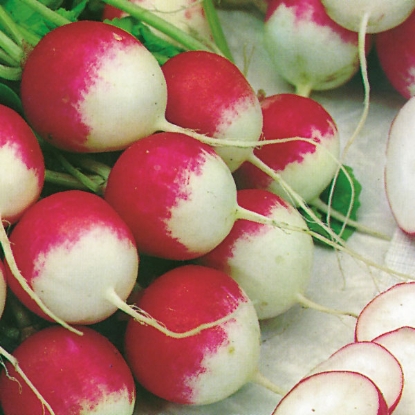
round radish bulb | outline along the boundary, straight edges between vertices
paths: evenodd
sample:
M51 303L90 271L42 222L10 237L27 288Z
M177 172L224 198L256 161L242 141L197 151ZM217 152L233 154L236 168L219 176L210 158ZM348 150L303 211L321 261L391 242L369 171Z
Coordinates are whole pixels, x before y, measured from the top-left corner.
M223 161L210 146L203 144L188 136L178 133L158 133L136 142L123 152L111 170L105 192L105 198L123 218L133 232L139 251L149 255L181 260L192 259L205 254L219 244L229 232L235 220L237 208L235 183L229 170Z
M21 96L25 114L30 124L48 142L67 151L98 152L123 149L134 141L155 131L165 121L166 87L163 75L156 59L139 41L130 34L109 24L90 21L78 21L57 28L45 35L29 55L23 69L21 85Z
M415 305L413 300L415 295L415 282L409 282L405 283L400 283L393 286L374 297L363 309L360 314L356 323L355 330L355 339L358 341L370 341L386 332L392 331L403 326L410 326L415 327Z
M400 400L404 381L402 367L394 355L381 345L373 342L358 342L345 345L312 370L310 374L332 371L351 371L363 374L369 378L375 383L382 393L389 408L389 412L392 413Z
M168 95L166 111L166 117L169 122L214 138L254 142L260 139L262 128L262 116L259 102L253 89L238 67L225 58L211 52L199 51L189 51L177 55L170 59L161 67L166 80ZM252 152L252 148L239 148L232 146L217 146L216 150L225 161L232 172L243 163Z
M268 4L268 8L265 18L264 33L265 45L273 61L274 67L278 73L287 81L296 87L297 92L302 95L309 95L311 90L325 90L337 87L348 81L359 69L358 34L348 30L333 21L327 14L320 0L271 0ZM370 48L371 42L366 38L367 52Z
M308 142L301 139L262 146L254 150L254 155L279 174L283 180L287 184L307 202L311 202L318 197L331 181L337 169L340 150L340 141L336 124L328 112L318 103L312 99L294 94L277 94L268 97L261 101L263 117L263 139L269 140L298 137L312 141ZM290 201L291 197L278 182L263 172L252 163L246 162L235 172L234 176L239 188L256 188L265 189L277 194Z
M329 16L340 25L350 30L359 32L363 15L368 15L367 33L378 33L392 28L397 26L405 20L415 8L415 0L356 0L352 2L345 2L342 0L321 0Z
M381 393L375 384L367 377L359 373L347 371L330 371L312 375L303 379L289 391L287 395L281 400L272 415L302 415L306 414L321 415L348 415L352 414L361 415L388 415L388 407Z
M105 337L89 328L82 327L83 335L79 336L59 326L54 326L40 331L29 337L15 349L14 354L24 372L37 388L56 414L63 415L90 415L107 414L128 415L133 414L136 394L134 380L130 370L121 354ZM0 398L5 415L45 415L45 409L39 400L9 363L6 363L7 372L3 370L0 379Z
M413 166L415 155L414 148L415 136L413 132L415 128L415 97L408 100L399 111L392 124L389 132L389 136L386 153L385 178L385 186L387 198L392 212L397 223L401 230L410 235L415 235L415 192L412 184L415 179L415 173Z
M237 220L228 236L214 249L202 257L197 259L198 263L218 269L229 274L243 289L254 303L259 319L271 318L283 313L295 304L301 302L301 298L307 287L311 274L313 264L314 246L311 236L304 233L292 232L269 225L255 223L248 220ZM306 227L306 223L298 211L279 197L267 191L254 189L239 191L237 195L238 206L295 226Z
M187 265L169 271L158 278L146 289L137 304L141 308L152 315L173 331L182 331L207 322L225 317L225 321L216 327L205 330L197 335L183 339L172 339L148 326L142 325L132 320L128 324L125 336L125 348L126 358L137 381L152 393L166 400L183 404L207 404L219 401L234 393L253 378L257 370L260 350L260 333L258 321L253 304L235 281L226 274L210 268L196 265Z
M401 327L396 330L386 333L373 340L375 342L381 345L391 352L395 356L402 366L404 377L404 384L401 398L397 406L393 412L394 415L406 415L412 413L415 403L415 351L414 347L415 341L415 329L410 327Z
M117 306L111 299L115 297L125 300L133 289L137 277L138 267L138 254L132 234L127 226L113 209L101 198L93 194L76 190L70 190L48 196L29 208L13 229L10 238L15 259L18 267L30 286L52 312L68 323L77 324L91 324L105 319L117 310ZM7 280L10 287L20 300L30 309L43 317L48 318L31 299L11 275L10 268L6 267Z
M18 220L26 209L38 199L43 187L45 171L43 155L38 142L34 134L26 122L17 112L1 104L0 107L0 213L3 224L13 224Z
M381 66L388 79L395 89L404 97L408 99L415 95L415 45L412 41L415 36L415 11L405 21L398 26L390 30L380 33L376 37L376 51Z
M204 13L203 5L197 0L170 0L167 2L164 0L130 0L135 4L149 10L156 15L164 19L187 33L196 34L199 38L211 39L212 35ZM102 19L108 19L121 18L127 16L127 13L120 10L109 4L104 4ZM171 42L171 38L156 29L151 28L158 36Z
M2 315L5 307L7 289L5 273L4 267L2 262L0 260L0 319Z

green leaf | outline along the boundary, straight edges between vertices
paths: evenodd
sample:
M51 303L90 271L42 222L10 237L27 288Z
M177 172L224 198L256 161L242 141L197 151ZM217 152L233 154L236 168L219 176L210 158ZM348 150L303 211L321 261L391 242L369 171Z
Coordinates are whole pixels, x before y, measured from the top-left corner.
M350 205L352 201L352 191L354 188L354 198L350 213L350 218L357 221L357 213L360 206L360 202L359 197L362 189L361 185L354 175L352 167L344 166L349 176L348 178L345 172L341 170L337 178L331 201L331 209L345 216L349 213ZM329 225L331 229L346 242L355 231L355 228L350 226L343 227L343 222L331 217L329 221L326 214L315 207L311 206L311 208L316 215L324 224ZM301 211L306 220L308 225L311 230L331 239L326 230L312 219L307 213ZM332 184L331 184L324 190L320 196L321 201L328 205ZM350 184L349 177L352 181L353 189ZM321 242L316 240L316 242Z
M0 104L6 105L7 106L22 114L23 112L21 101L19 96L12 88L5 84L1 83L0 84Z

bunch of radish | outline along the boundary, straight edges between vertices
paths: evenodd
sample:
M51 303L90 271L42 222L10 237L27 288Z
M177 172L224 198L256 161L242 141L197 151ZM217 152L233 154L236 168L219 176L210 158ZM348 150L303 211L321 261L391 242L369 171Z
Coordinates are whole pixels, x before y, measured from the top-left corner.
M354 310L345 311L322 306L306 296L315 260L313 237L372 266L377 266L352 249L309 208L320 209L357 228L357 224L325 204L318 198L343 168L337 124L323 105L308 97L312 90L326 90L347 82L358 71L359 58L370 50L371 34L401 24L415 6L412 2L400 2L394 19L386 1L382 15L363 1L345 21L336 1L270 1L264 26L270 53L277 53L282 75L297 88L297 93L262 95L255 92L246 77L221 48L212 45L214 37L205 20L200 2L175 2L170 10L161 10L157 2L135 3L112 0L106 2L104 18L117 8L123 16L140 17L150 28L183 46L195 31L185 23L182 35L168 36L171 25L164 25L163 13L187 17L192 10L202 19L202 39L195 39L195 50L181 51L161 66L154 55L130 33L108 22L85 20L66 22L43 36L24 59L19 87L22 114L0 105L0 208L4 269L0 267L0 316L6 301L6 287L45 327L22 342L12 354L2 353L9 360L0 376L0 403L5 414L133 414L136 397L135 381L163 400L186 405L207 405L227 398L249 383L256 383L283 397L273 413L297 415L306 409L322 415L355 413L369 415L406 414L412 399L411 359L412 321L392 319L387 328L366 336L365 329L377 325L364 321L383 307L370 304L359 314ZM332 314L357 318L355 342L338 351L287 392L260 373L261 321L279 316L297 304ZM313 54L296 73L283 66L299 56L290 57L285 24L289 32L299 24L308 29L292 41L303 44L309 33L320 33L320 41L337 52L339 60L321 70L322 58ZM42 193L48 175L42 150L56 155L75 178L66 182L75 188ZM402 178L397 167L402 142L392 143L395 135L409 142L400 125L404 110L391 130L387 179L393 189ZM140 278L141 258L151 257L176 264L145 287ZM121 314L127 323L119 349L93 327ZM390 204L402 229L411 233L412 220L399 195L390 195L399 205ZM319 224L326 233L325 237L309 229L307 220ZM103 153L115 156L109 167L96 161ZM389 373L373 369L379 360ZM333 400L329 406L324 399L329 389ZM297 208L309 214L306 221Z

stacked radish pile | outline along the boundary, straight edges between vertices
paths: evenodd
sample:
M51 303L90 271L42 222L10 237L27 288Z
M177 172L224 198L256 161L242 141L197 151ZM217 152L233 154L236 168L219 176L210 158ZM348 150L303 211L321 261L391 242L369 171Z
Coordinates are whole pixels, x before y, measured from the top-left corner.
M10 361L0 375L0 402L5 414L133 414L136 397L134 379L150 392L166 400L181 404L203 405L221 401L253 381L283 396L273 414L299 414L307 410L317 414L409 414L412 403L411 343L414 323L402 318L412 306L403 290L414 288L410 283L397 286L406 313L400 313L373 333L366 332L390 312L384 296L374 299L357 318L355 342L340 350L287 393L263 377L258 368L260 353L260 320L274 318L299 303L322 311L357 317L354 311L332 310L305 297L313 266L313 237L362 260L336 234L319 221L308 206L318 204L319 196L341 169L339 137L335 121L325 109L313 99L297 94L280 94L259 98L239 69L224 56L207 50L185 51L169 59L162 67L146 47L128 32L106 23L85 20L66 24L47 33L25 58L19 92L23 108L22 115L5 106L0 106L0 214L4 226L11 226L8 236L2 226L4 266L0 268L0 308L4 308L7 284L11 295L42 320L42 329L24 340L11 355L4 349L1 353ZM46 168L42 150L66 162L69 157L79 163L76 168L68 167L76 179L66 181L75 188L42 193ZM314 89L329 89L346 81L357 71L354 46L339 78L326 74L291 81L304 96ZM397 164L402 134L404 111L391 130L387 176L392 188L401 178ZM120 348L89 326L118 318L120 309L128 318ZM175 264L142 289L140 261L147 256ZM291 2L270 2L267 21L285 19ZM401 202L393 209L400 226L407 231L414 224ZM313 233L296 207L301 207L326 230L328 237ZM115 155L110 167L84 156L106 153ZM336 18L336 2L308 2L321 13L323 4ZM400 16L386 27L402 22L415 6L404 3ZM361 6L369 24L377 16L369 6ZM346 29L355 30L360 22L352 15ZM372 369L381 360L388 373ZM331 404L324 399L329 392Z

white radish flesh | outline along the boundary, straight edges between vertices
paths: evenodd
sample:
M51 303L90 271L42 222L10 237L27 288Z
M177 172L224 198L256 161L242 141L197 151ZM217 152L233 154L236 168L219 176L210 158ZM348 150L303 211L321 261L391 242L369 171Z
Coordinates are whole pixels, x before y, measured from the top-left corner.
M415 134L412 132L415 131L415 97L410 99L402 106L391 125L387 146L385 172L385 185L386 193L390 207L399 227L405 232L410 235L415 235L415 190L413 185L415 178L415 171L413 168L415 157Z
M272 415L302 415L306 414L321 415L349 415L353 414L358 415L388 415L388 407L381 393L377 387L370 379L363 375L355 372L341 371L332 371L330 372L324 372L312 375L303 379L288 392L278 405Z
M415 350L414 346L415 342L415 329L411 327L401 327L396 330L386 333L373 340L375 342L383 346L393 354L400 363L403 370L404 378L403 392L400 400L397 406L393 412L394 415L406 415L411 414L415 405Z
M389 408L391 414L401 398L404 381L402 367L394 355L381 345L373 342L356 342L347 344L331 355L329 358L318 365L311 371L309 375L322 372L343 370L361 373L371 379L377 386L382 393Z
M370 301L362 310L357 320L355 328L355 339L358 341L370 341L386 332L392 331L403 326L410 326L415 327L415 304L414 300L415 292L415 282L398 283L379 294Z

